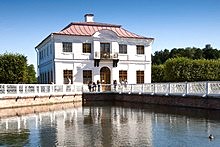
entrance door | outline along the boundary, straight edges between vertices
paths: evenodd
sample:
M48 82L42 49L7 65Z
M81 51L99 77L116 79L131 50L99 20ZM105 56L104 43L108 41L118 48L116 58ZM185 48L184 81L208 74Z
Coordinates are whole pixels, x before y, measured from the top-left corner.
M109 68L107 67L102 67L100 71L100 80L102 84L111 84L111 73ZM111 86L109 85L103 85L102 87L102 91L110 91L111 90Z

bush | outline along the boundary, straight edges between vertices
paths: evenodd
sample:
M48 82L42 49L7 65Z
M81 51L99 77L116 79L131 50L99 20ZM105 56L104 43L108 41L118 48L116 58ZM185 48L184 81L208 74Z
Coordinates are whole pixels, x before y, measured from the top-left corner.
M165 81L164 76L164 65L152 65L152 82L164 82Z

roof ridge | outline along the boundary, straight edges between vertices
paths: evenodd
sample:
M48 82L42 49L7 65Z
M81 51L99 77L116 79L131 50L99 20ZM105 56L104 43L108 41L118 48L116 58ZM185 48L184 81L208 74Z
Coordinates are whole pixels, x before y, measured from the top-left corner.
M71 26L72 25L76 25L91 26L99 26L112 27L116 27L121 28L121 25L112 24L106 23L92 22L71 22L70 24L65 27L65 28L60 31L62 31Z

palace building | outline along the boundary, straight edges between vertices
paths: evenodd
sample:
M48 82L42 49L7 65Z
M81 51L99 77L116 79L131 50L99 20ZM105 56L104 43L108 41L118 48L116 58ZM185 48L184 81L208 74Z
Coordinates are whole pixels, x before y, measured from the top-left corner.
M37 53L38 83L45 83L66 84L82 83L87 84L91 81L95 82L98 80L104 84L112 84L115 79L118 83L125 80L129 84L151 83L151 56L152 44L155 39L141 36L124 29L119 25L94 22L94 14L85 14L85 22L72 22L59 32L52 33L36 46L35 49Z

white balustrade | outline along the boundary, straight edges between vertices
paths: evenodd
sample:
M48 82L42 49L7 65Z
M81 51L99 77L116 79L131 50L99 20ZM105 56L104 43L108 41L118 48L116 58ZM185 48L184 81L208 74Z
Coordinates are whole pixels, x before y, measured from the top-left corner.
M106 92L131 93L147 94L168 95L177 95L184 96L189 95L196 96L200 96L204 97L209 96L220 97L220 81L207 81L205 82L189 82L167 83L157 83L135 84L122 84L124 85L118 84L115 89L114 84L103 84L100 86L100 90L99 92ZM33 96L60 95L77 94L81 94L84 92L89 92L88 85L86 84L72 84L68 85L64 84L65 85L49 84L0 84L0 98L4 97L17 96ZM96 90L91 92L98 92L98 89L97 84L96 86Z

